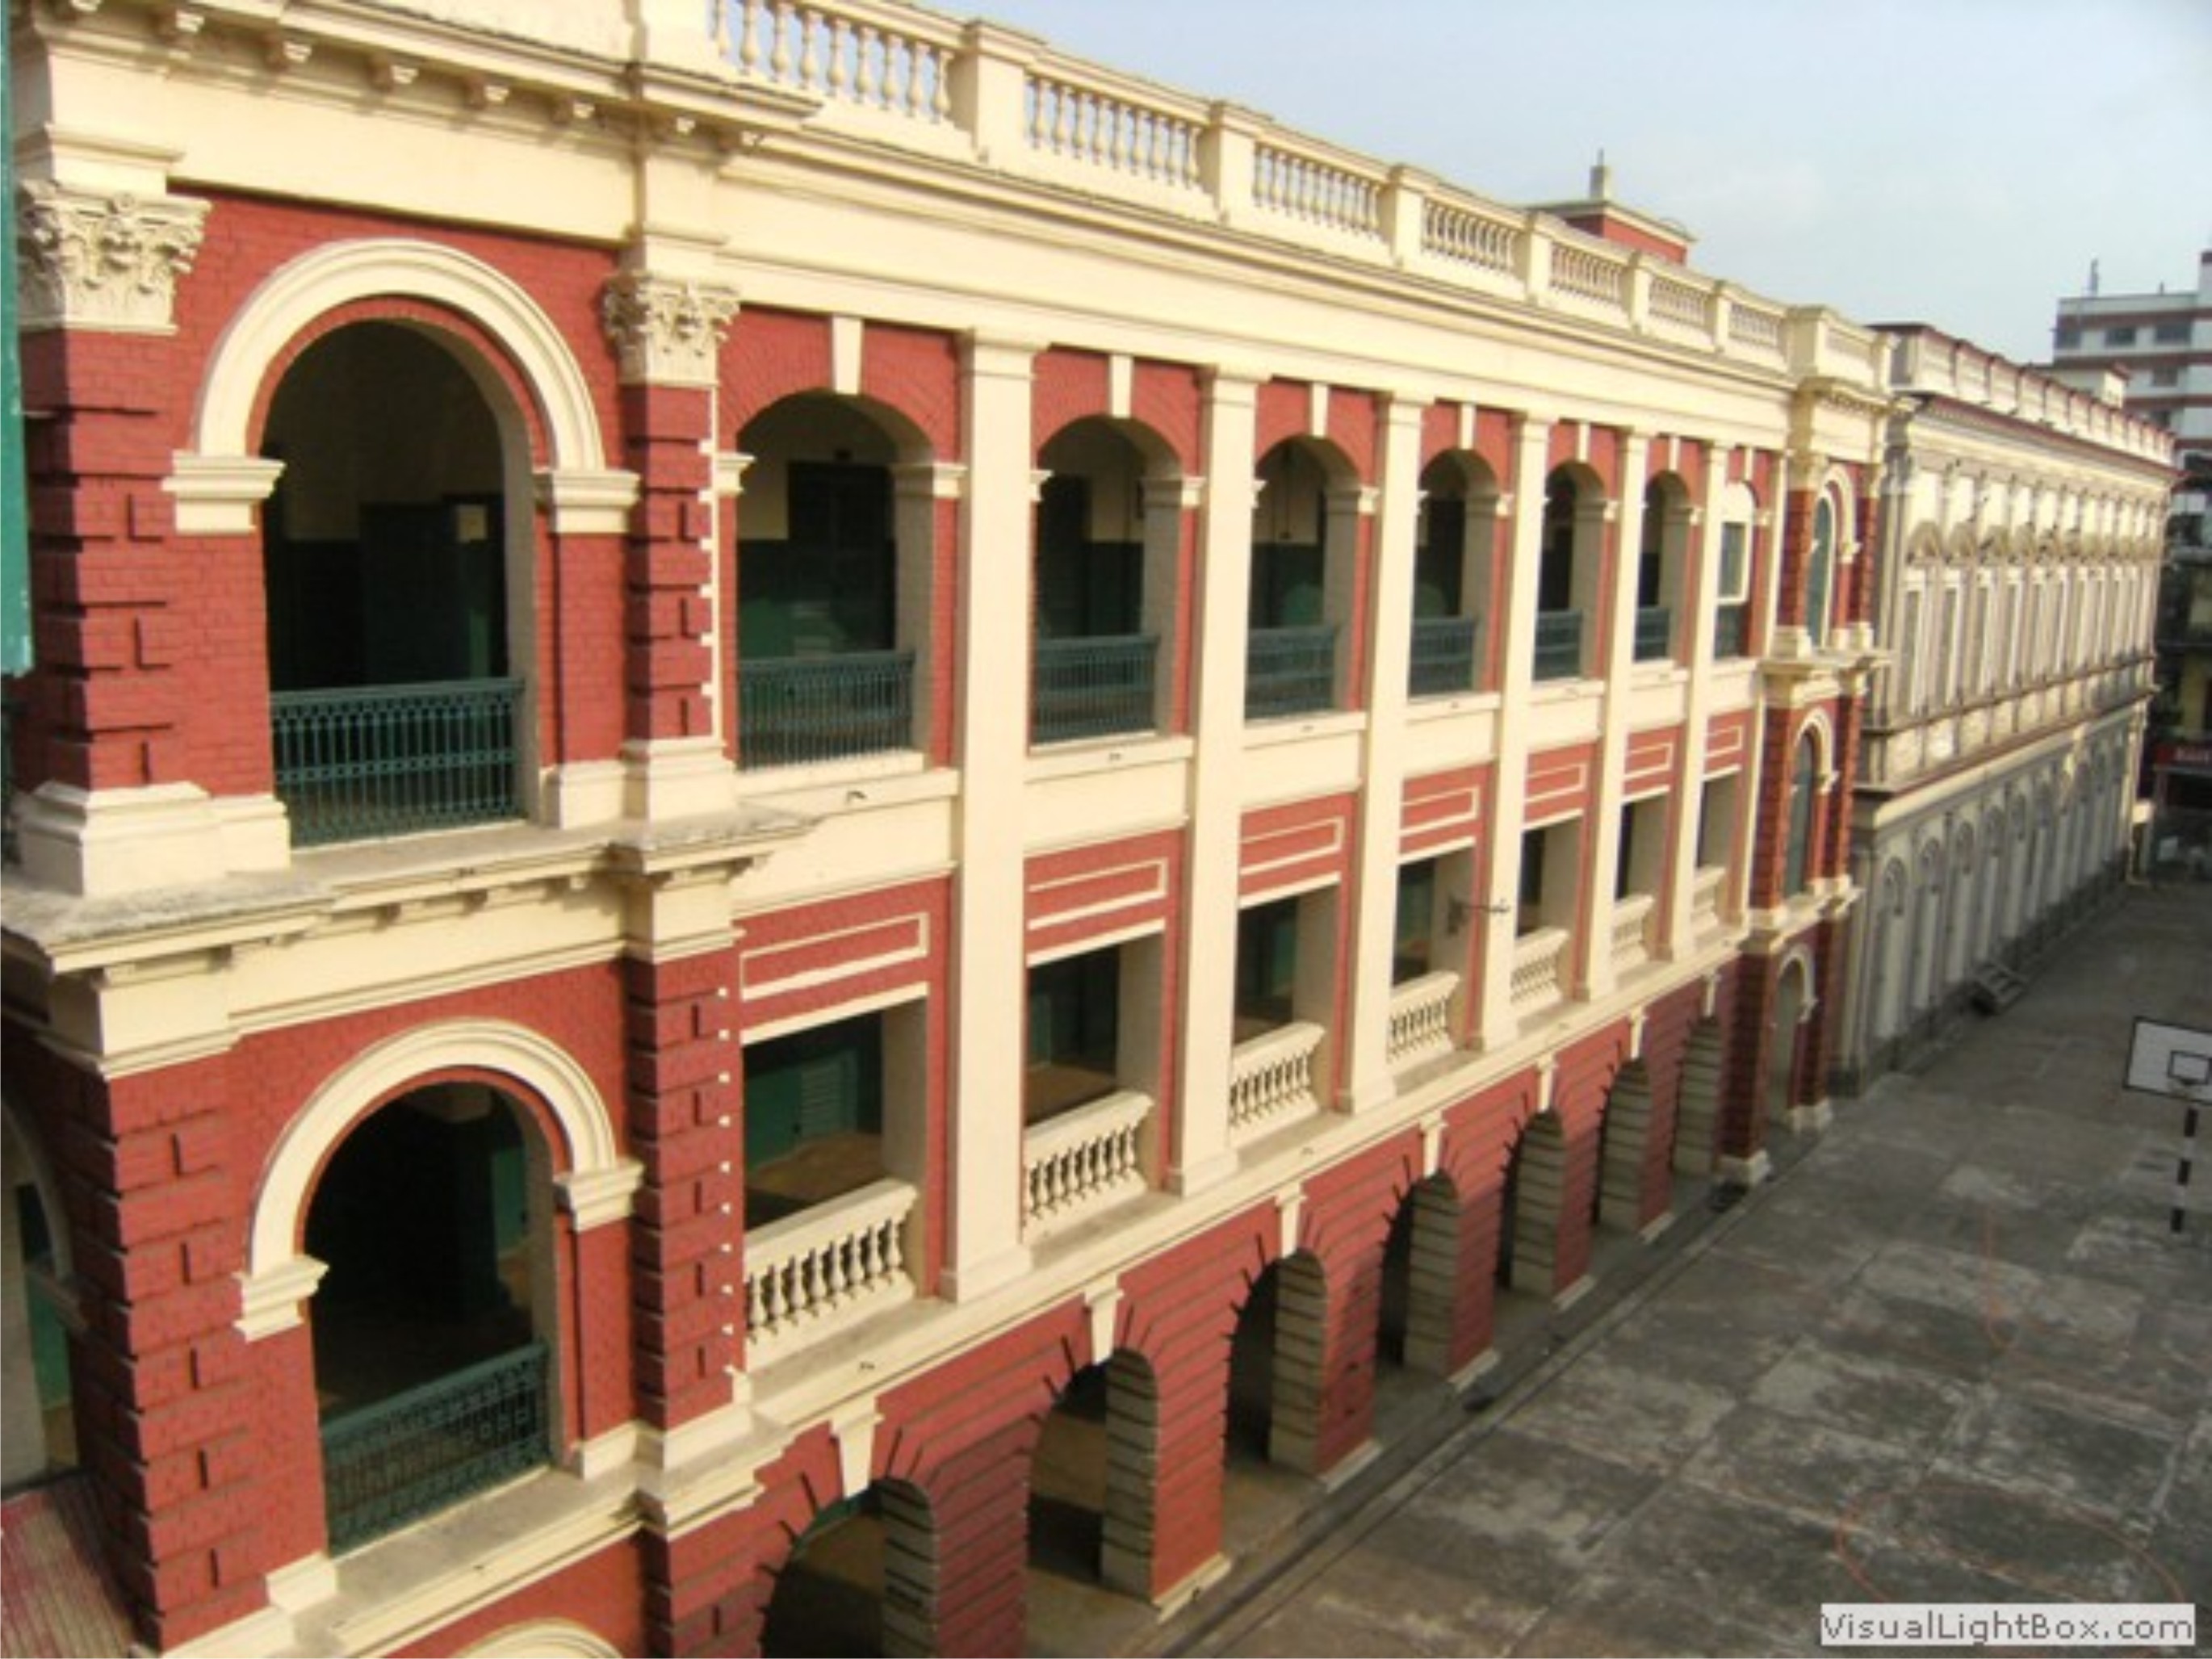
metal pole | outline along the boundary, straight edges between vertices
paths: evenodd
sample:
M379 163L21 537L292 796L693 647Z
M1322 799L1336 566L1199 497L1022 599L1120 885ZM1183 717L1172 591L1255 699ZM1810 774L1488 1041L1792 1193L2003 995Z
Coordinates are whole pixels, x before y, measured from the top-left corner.
M2171 1232L2180 1234L2185 1229L2185 1204L2190 1182L2198 1125L2199 1108L2192 1103L2186 1107L2171 1218Z

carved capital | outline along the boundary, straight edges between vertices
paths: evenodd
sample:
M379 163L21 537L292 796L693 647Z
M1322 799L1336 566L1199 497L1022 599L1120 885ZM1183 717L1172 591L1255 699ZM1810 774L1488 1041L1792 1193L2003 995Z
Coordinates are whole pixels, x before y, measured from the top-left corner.
M21 188L18 260L22 295L21 326L26 331L59 327L119 332L167 332L173 328L176 282L191 269L203 240L209 203L182 198L149 198L82 191L42 180L25 180Z
M659 276L645 272L627 272L611 281L602 301L602 323L620 356L622 377L625 382L712 387L718 382L717 354L729 322L739 307L736 291L717 284Z

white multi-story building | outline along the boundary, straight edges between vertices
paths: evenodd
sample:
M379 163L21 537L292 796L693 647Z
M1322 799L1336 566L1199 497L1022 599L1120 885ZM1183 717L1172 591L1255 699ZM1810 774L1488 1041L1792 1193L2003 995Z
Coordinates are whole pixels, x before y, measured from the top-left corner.
M2172 443L2160 427L2120 408L2116 376L2093 395L1925 327L1885 328L1896 410L1887 422L1875 627L1887 658L1864 732L1852 856L1861 890L1844 1066L1859 1079L1884 1069L1974 999L2008 1001L2016 975L2054 934L2124 873L2130 843Z

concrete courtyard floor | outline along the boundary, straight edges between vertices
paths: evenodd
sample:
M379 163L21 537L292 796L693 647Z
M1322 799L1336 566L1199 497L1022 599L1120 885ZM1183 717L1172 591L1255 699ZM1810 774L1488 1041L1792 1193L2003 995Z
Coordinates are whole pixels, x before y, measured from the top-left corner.
M1236 1654L1816 1654L1824 1601L2197 1601L2201 1644L2212 1639L2212 1169L2199 1169L2186 1231L2168 1228L2181 1107L2121 1088L2133 1018L2212 1028L2212 887L2136 890L2069 940L2023 999L1997 1018L1971 1020L1940 1056L1838 1106L1826 1133L1780 1151L1778 1176L1721 1213L1701 1209L1654 1246L1616 1249L1600 1290L1463 1397L1402 1381L1379 1413L1393 1447L1345 1486L1231 1477L1229 1577L1171 1621L1033 1595L1039 1650Z

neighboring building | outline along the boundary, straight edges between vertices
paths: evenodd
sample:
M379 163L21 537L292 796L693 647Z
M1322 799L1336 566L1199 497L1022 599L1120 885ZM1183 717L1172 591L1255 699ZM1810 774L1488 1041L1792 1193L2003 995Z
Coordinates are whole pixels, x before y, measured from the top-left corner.
M15 860L6 872L7 1475L92 1516L137 1638L157 1650L726 1652L848 1642L945 1653L1019 1650L1029 1540L1065 1517L1105 1587L1170 1607L1214 1580L1250 1461L1340 1475L1368 1446L1378 1364L1466 1376L1508 1310L1579 1295L1603 1240L1631 1249L1714 1179L1758 1180L1773 1138L1818 1127L1839 1034L1859 706L1870 675L1887 347L1870 331L1055 51L1031 37L902 6L647 0L104 0L14 11L36 666L13 684Z
M2142 857L2145 866L2158 877L2212 875L2212 249L2200 255L2195 288L2170 293L2106 295L2094 291L2059 301L2054 355L2061 374L2124 374L2127 409L2172 433L2183 477L2173 495L2164 592L2157 635L2159 696L2151 715L2148 772L2154 812Z
M1887 425L1875 630L1885 656L1861 750L1851 858L1863 899L1855 914L1851 1006L1842 1055L1846 1081L1856 1086L1930 1039L1972 1000L2008 1001L2020 969L2126 870L2150 672L2152 628L2172 444L2166 432L2102 398L1923 326L1885 327L1896 409Z

